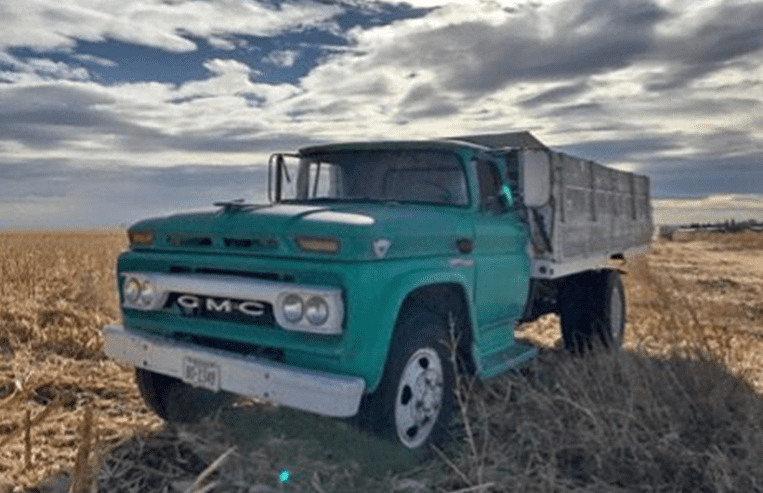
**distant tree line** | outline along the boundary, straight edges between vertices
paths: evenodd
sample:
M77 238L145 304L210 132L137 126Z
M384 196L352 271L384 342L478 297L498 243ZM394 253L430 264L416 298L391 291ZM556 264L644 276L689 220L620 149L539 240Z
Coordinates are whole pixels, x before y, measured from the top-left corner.
M692 223L688 226L679 226L682 228L686 228L696 230L708 230L722 232L739 232L754 229L763 228L763 222L758 221L751 219L744 221L737 221L732 219L721 222L709 223Z
M683 236L701 231L723 233L733 233L747 231L763 232L763 222L752 219L744 221L738 221L731 219L720 222L708 223L692 223L688 225L664 225L659 227L658 232L659 237L673 240L679 235Z

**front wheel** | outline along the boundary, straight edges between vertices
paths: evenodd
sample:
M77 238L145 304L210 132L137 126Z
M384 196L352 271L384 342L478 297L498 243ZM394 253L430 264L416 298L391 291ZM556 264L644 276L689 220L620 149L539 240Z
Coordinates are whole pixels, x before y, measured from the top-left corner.
M435 315L427 311L405 318L396 329L382 380L378 389L363 403L370 416L372 427L383 436L391 439L412 450L424 449L428 444L441 444L446 438L449 424L453 416L453 391L454 373L449 356L448 334L443 322Z

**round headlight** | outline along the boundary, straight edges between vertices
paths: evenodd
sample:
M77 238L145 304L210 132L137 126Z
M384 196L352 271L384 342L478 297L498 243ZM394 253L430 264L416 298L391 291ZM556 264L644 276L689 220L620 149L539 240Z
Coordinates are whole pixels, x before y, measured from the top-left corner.
M304 310L302 299L297 294L289 294L284 300L282 306L282 312L287 321L291 323L297 323L302 319Z
M322 325L327 321L329 314L329 309L328 305L324 299L319 297L312 297L307 302L305 312L307 320L313 325L317 326Z
M144 306L148 306L152 304L157 294L156 290L153 284L149 281L145 281L142 287L140 295L140 301Z
M125 283L123 290L125 299L131 303L135 303L140 295L141 293L141 287L140 283L137 279L133 278L128 278Z

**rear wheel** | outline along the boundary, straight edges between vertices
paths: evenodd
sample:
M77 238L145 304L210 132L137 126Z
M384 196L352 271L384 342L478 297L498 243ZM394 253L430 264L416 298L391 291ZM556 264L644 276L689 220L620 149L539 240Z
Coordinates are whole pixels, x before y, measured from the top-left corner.
M428 312L422 312L406 318L396 329L382 380L377 390L365 401L363 410L371 421L370 425L378 433L412 450L424 450L431 444L442 444L447 437L448 427L453 416L453 390L454 374L449 355L448 334L444 323L435 315Z
M149 408L166 421L170 422L185 423L197 422L221 407L232 402L237 397L227 392L214 392L189 385L176 378L155 373L144 369L136 368L136 381L143 400Z
M580 354L595 348L616 349L621 347L625 328L626 310L624 291L619 272L614 270L604 270L574 275L566 280L560 294L559 310L561 319L562 333L565 348L575 353Z

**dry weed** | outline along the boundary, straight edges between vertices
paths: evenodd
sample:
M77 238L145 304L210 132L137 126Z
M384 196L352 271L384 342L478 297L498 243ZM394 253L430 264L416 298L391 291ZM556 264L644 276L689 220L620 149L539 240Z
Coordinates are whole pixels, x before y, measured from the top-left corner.
M761 299L761 279L723 255L717 265L707 265L707 258L681 254L687 245L656 244L654 254L630 264L625 279L629 302L626 350L616 353L599 353L583 358L572 358L559 350L558 319L551 315L525 327L521 334L543 348L540 358L526 371L489 380L478 386L462 410L470 413L462 447L446 459L453 473L437 485L444 490L492 485L490 491L708 491L718 492L763 491L763 474L758 466L763 457L761 380L763 328L748 324L749 302ZM701 249L726 252L725 245L734 238L742 243L736 251L754 248L758 237L744 235L702 238Z

